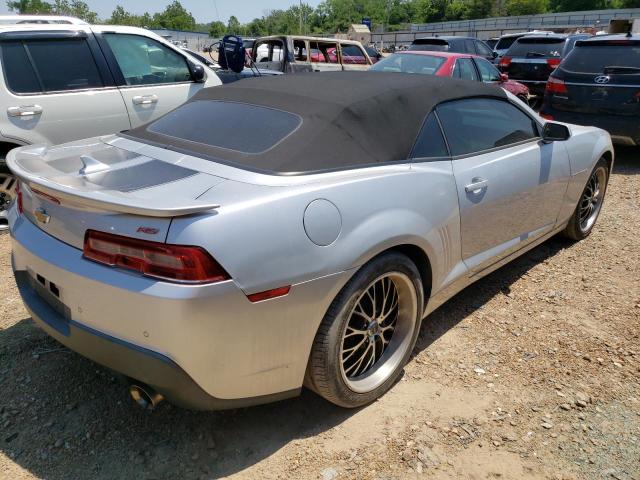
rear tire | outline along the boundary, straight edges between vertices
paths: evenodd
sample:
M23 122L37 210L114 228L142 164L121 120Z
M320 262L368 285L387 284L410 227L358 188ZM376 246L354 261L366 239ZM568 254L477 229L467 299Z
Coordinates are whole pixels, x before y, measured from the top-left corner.
M361 268L334 299L321 324L313 344L307 374L307 385L327 400L342 407L355 408L368 404L383 395L397 380L413 349L420 329L424 301L421 277L414 263L406 256L394 251L377 257Z
M604 202L609 176L609 167L607 161L602 157L597 163L590 175L576 208L566 228L562 233L566 237L575 241L579 241L589 236L593 230L602 208Z

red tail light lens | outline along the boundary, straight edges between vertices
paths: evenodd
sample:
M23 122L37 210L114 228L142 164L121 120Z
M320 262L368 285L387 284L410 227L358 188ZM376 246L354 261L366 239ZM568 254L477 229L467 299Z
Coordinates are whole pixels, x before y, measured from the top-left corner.
M511 62L511 57L505 56L504 56L500 59L499 66L503 68L509 67L509 66Z
M564 81L560 79L557 79L553 77L549 77L546 86L546 92L553 94L567 94L568 92Z
M551 115L546 114L542 113L539 113L539 116L547 120L551 120L550 121L554 120L553 116Z
M23 203L23 197L21 187L21 183L18 179L16 182L16 197L17 209L19 214L23 214L24 210Z
M88 230L85 236L83 257L107 265L135 271L147 276L172 282L185 283L213 283L227 280L231 277L202 247L163 244L95 231Z
M558 66L561 62L561 59L559 58L550 58L552 59L547 59L547 63L550 67L554 69L558 67Z

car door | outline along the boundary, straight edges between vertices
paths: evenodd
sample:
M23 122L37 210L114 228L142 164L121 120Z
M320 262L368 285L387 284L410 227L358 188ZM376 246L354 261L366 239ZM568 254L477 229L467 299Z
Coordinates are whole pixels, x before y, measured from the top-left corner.
M341 60L342 66L345 71L365 71L369 69L371 62L368 57L368 56L362 48L356 45L352 44L341 43L340 46Z
M3 119L0 128L4 137L16 139L22 143L34 143L57 144L88 137L112 133L131 128L126 108L93 35L86 31L59 31L35 31L4 34L0 40L3 75L6 88L2 88Z
M568 155L562 142L543 143L539 136L539 124L526 113L506 100L483 98L474 98L444 103L437 108L437 114L443 128L452 156L453 169L458 191L461 222L462 256L468 268L473 272L478 271L554 229L570 175Z
M319 72L328 71L342 71L343 69L338 56L338 46L337 42L321 41L310 41L310 55L313 71Z
M101 34L103 47L108 49L106 54L116 72L115 76L129 114L131 124L133 128L148 122L178 107L205 86L193 80L187 59L184 55L153 39L142 35L105 32Z
M481 80L486 83L492 83L496 84L501 82L501 75L498 69L486 59L478 57L473 58L480 74Z
M452 78L457 78L465 80L478 81L479 77L475 66L472 58L468 57L463 57L456 60L452 74Z

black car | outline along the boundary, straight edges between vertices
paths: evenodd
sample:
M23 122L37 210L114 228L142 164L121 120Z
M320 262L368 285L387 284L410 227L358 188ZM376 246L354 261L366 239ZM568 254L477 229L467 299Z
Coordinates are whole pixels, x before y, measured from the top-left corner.
M459 53L464 53L481 56L491 61L496 55L490 47L484 42L474 38L458 36L439 36L437 37L428 37L415 39L409 48L410 51L445 51Z
M512 45L501 59L499 65L502 72L508 74L510 79L523 83L528 86L532 95L543 96L547 80L552 72L557 68L561 61L562 55L568 36L560 34L547 34L545 35L529 35L518 38Z
M564 122L601 127L609 132L614 142L631 145L640 145L640 35L617 35L599 36L577 42L574 49L562 62L549 78L541 111L543 117Z

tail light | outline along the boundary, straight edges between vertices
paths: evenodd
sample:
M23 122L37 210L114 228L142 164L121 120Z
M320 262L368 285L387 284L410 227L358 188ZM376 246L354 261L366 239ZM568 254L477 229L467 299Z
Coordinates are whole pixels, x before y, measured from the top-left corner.
M19 214L23 214L24 210L23 203L23 197L21 187L21 183L18 179L16 182L16 189L15 187L16 197L17 209Z
M137 272L146 276L172 282L185 283L213 283L227 280L231 277L205 250L200 247L165 244L126 237L92 230L88 230L85 236L83 257L105 265L119 267Z
M541 111L539 114L539 116L547 120L553 121L554 119L552 115L542 113Z
M508 68L511 62L511 57L507 56L503 56L500 60L499 65L502 68Z
M553 77L549 77L546 86L546 92L553 94L567 94L568 92L564 81Z
M547 64L553 69L557 68L561 62L561 59L559 58L549 58L551 59L547 59Z

